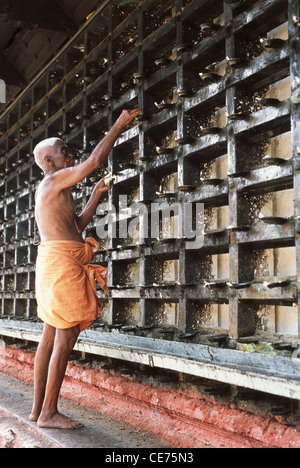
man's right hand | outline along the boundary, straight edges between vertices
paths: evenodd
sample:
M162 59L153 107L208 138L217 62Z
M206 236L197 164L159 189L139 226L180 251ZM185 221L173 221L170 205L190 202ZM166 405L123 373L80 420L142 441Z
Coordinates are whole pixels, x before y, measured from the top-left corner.
M142 109L132 109L130 110L124 110L117 121L103 139L96 147L88 159L82 163L75 166L59 170L54 173L52 177L52 185L58 191L74 186L91 174L105 162L116 141L123 129L129 125L134 119L137 116L142 112Z
M127 127L138 115L142 113L142 109L132 109L130 110L123 110L120 116L116 122L116 125L122 128L123 129Z

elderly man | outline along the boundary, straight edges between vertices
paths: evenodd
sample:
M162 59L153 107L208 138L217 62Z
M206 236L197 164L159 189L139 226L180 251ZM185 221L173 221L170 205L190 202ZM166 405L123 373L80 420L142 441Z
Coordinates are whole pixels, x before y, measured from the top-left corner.
M59 139L48 139L37 145L34 152L36 162L42 169L45 175L37 190L35 215L41 238L36 265L36 295L38 306L38 315L44 322L44 329L35 360L35 385L33 409L29 419L36 422L41 427L67 429L75 429L82 426L58 412L57 404L60 390L65 374L68 359L73 349L80 332L87 328L99 315L100 304L96 292L95 278L106 292L106 271L102 266L90 264L98 248L98 244L92 237L84 241L81 234L89 223L94 215L102 193L110 189L113 181L103 179L97 184L88 203L80 216L76 216L70 188L84 179L100 167L106 160L121 132L141 113L140 109L124 111L106 136L98 145L86 161L75 166L73 156L68 150L67 146Z

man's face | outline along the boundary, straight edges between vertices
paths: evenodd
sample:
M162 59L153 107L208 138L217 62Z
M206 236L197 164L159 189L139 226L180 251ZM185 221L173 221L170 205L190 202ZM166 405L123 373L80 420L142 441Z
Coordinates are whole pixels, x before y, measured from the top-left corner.
M69 151L67 147L64 143L59 141L60 142L57 142L54 148L55 150L53 156L54 163L57 170L63 169L69 167L73 167L75 162L75 159L73 154Z

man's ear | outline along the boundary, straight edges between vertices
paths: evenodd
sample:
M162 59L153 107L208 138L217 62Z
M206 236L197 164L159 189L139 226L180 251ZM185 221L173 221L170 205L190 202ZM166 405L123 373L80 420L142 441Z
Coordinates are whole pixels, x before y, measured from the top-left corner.
M50 165L53 166L53 158L51 156L47 155L44 157L44 160L46 164L46 165Z

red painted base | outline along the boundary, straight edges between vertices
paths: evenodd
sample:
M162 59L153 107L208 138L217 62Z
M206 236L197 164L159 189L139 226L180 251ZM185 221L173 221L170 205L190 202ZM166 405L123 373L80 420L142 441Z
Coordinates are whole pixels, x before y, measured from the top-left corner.
M64 397L129 424L137 428L154 434L167 441L177 448L201 448L205 447L228 448L300 448L300 428L289 427L278 417L269 415L255 414L225 403L217 402L200 394L191 393L159 387L145 383L132 382L129 378L100 370L93 370L79 365L69 364L61 395ZM17 349L13 346L6 346L6 357L0 356L0 371L12 375L29 384L33 384L34 353Z

